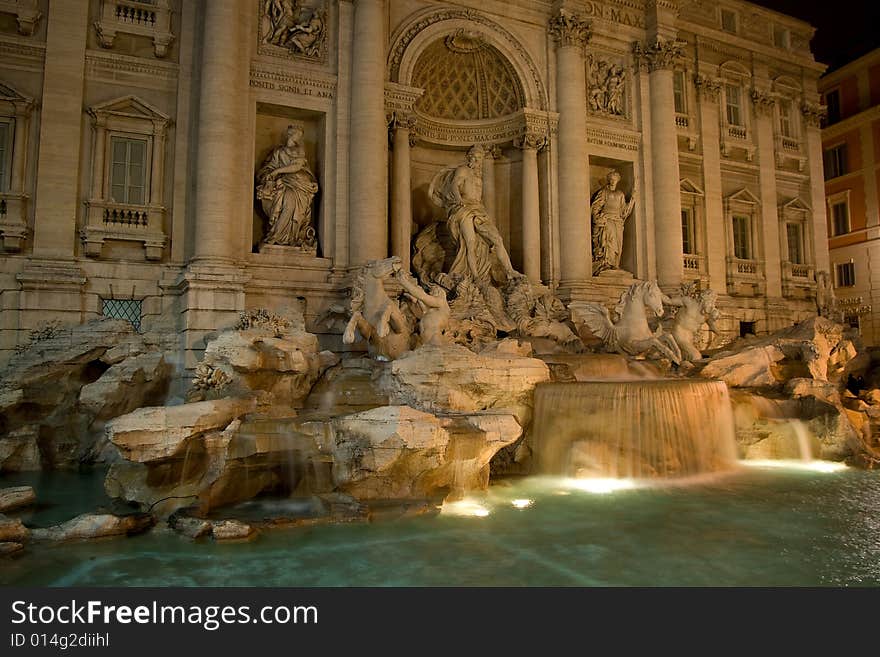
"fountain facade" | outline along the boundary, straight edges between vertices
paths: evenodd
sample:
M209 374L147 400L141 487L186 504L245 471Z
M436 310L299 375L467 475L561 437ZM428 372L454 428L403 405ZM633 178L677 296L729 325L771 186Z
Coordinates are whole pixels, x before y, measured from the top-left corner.
M600 381L538 384L535 395L535 420L532 431L532 444L536 471L540 473L582 476L642 478L687 476L729 469L736 464L736 451L733 415L727 388L724 382L663 379L628 382Z

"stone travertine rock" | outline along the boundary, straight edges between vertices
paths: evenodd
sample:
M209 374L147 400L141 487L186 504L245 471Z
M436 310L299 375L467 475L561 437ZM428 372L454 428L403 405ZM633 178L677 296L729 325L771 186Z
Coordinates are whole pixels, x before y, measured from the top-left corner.
M9 518L0 513L0 542L14 542L21 543L27 541L31 532L18 518Z
M0 472L11 472L34 471L41 469L41 457L38 443L39 427L35 425L26 425L0 435Z
M79 516L67 522L44 529L32 529L32 539L37 540L63 541L83 539L89 539L136 534L147 530L155 524L155 519L151 514L141 513L122 516L106 513L87 513Z
M292 312L284 317L259 310L243 313L239 327L224 331L208 342L203 359L198 367L194 390L188 395L191 401L215 398L219 396L245 396L258 391L271 394L266 403L299 405L325 370L339 362L338 356L328 351L319 351L318 337L305 330L301 314L297 316Z
M406 354L395 360L379 379L379 387L389 398L392 404L407 405L427 412L438 413L454 412L471 413L487 410L496 410L512 413L523 427L530 419L534 387L538 383L550 380L549 368L543 361L518 355L493 353L476 354L459 345L431 346L427 345Z
M711 359L701 373L704 377L722 379L731 387L779 387L794 378L810 378L820 381L840 382L847 374L864 370L869 364L869 355L859 353L859 346L846 335L843 327L824 317L815 317L761 339L751 341L744 347L738 350L727 350Z
M4 556L16 553L23 550L24 546L20 543L14 542L0 542L0 556Z
M174 514L169 518L168 523L175 531L191 539L197 539L202 537L211 535L213 527L211 522L203 519Z
M457 491L484 488L488 485L489 462L498 450L516 440L522 429L511 414L475 414L450 417L441 417L405 406L390 406L332 419L332 431L324 436L326 450L332 453L335 465L333 471L334 483L343 491L359 499L389 499L431 496L445 490Z
M215 540L242 540L250 538L255 534L254 528L249 525L238 520L223 520L212 522L212 535Z
M254 411L257 403L252 399L242 399L227 398L210 401L197 402L175 406L142 408L108 422L105 431L110 442L119 449L123 457L130 461L145 463L164 460L176 455L188 445L190 441L207 433L226 428L234 420Z
M0 373L0 468L7 470L37 469L41 464L45 467L73 467L84 461L92 462L96 457L95 442L100 436L104 421L144 405L160 404L165 401L172 369L165 359L161 348L152 337L137 334L128 322L104 318L77 325L38 332L30 344L11 359Z
M34 490L31 486L19 486L0 489L0 513L4 513L11 510L31 505L36 501L36 494Z

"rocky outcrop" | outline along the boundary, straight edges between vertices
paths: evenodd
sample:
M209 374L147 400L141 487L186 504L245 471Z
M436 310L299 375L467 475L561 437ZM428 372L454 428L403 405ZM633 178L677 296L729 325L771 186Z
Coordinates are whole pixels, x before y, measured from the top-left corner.
M238 326L224 331L208 342L203 359L198 365L193 389L187 398L192 401L222 397L248 396L259 392L265 404L279 404L287 406L299 406L325 370L340 360L330 351L319 351L318 338L305 330L302 315L292 311L286 315L277 315L264 310L243 312Z
M503 344L476 355L461 345L423 346L394 360L379 379L379 387L389 398L391 404L404 405L430 413L473 413L490 410L513 414L522 427L530 420L534 387L538 383L550 380L549 368L542 360L521 355L514 342L508 350Z
M252 537L255 533L254 527L235 519L231 520L216 521L212 523L212 535L214 539L219 541L228 540L246 540Z
M147 530L155 524L155 519L151 514L141 513L122 516L106 513L87 513L79 516L67 522L44 529L33 529L31 535L34 540L53 541L64 541L84 539L90 539L137 534Z
M0 513L4 513L11 510L17 509L31 505L36 501L36 495L34 489L29 486L19 486L0 489Z
M443 493L487 488L490 460L498 450L520 438L521 427L510 413L439 416L405 406L390 406L332 419L330 431L318 438L324 450L334 458L333 478L336 488L359 499L396 499L429 497Z
M0 513L0 542L9 542L24 543L29 537L31 532L18 518L9 518Z
M95 439L100 436L106 420L142 406L164 403L173 370L160 346L149 336L138 335L127 321L100 319L79 325L35 333L32 343L13 357L0 372L0 471L33 470L42 467L72 468L84 461L90 462L96 460Z
M854 337L848 335L843 327L823 317L815 317L764 338L750 341L737 349L729 349L711 358L701 372L701 376L722 380L732 387L781 387L792 378L808 378L824 382L840 382L851 373L863 370L869 365L869 358L866 353L860 353L860 346Z

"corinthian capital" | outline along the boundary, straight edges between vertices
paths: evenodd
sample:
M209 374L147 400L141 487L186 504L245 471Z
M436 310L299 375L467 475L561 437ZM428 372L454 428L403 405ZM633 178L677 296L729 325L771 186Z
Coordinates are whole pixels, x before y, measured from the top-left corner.
M514 140L514 146L521 149L532 149L538 151L544 148L547 143L547 137L544 135L532 130L528 130Z
M827 108L826 106L805 102L801 106L801 111L808 126L820 127L822 121L827 115Z
M694 75L694 83L698 94L702 98L710 102L718 102L720 97L720 93L722 86L722 81L719 79L700 74Z
M548 30L560 48L569 46L580 47L583 51L591 37L591 27L590 22L583 19L578 15L569 13L564 9L560 9L558 14L550 19Z
M775 104L775 100L769 93L756 89L752 89L751 94L751 98L754 106L757 113L768 115L772 113Z
M684 43L676 40L664 40L658 37L652 44L644 46L639 42L633 42L633 53L637 68L646 67L650 71L673 68L683 56L682 50Z

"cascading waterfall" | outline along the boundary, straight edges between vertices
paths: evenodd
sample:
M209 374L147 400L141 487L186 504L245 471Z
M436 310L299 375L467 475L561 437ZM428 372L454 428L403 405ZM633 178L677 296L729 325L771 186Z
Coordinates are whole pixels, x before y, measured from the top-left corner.
M634 478L679 477L728 469L736 464L736 451L733 414L727 388L723 382L665 379L633 382L601 381L539 384L536 389L532 443L537 473L573 476Z

